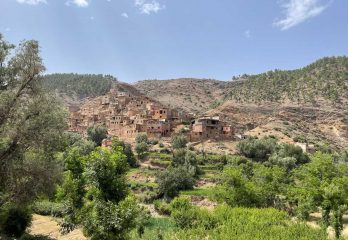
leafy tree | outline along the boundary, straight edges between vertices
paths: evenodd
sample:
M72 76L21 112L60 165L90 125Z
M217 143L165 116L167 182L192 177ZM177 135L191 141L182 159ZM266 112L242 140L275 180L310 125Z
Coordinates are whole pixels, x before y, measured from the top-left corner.
M221 175L221 185L217 186L215 196L217 200L225 202L229 205L233 206L252 207L279 207L281 199L280 197L283 193L283 187L286 181L286 172L283 168L276 166L269 167L255 163L249 171L245 171L248 166L244 164L237 166L226 167Z
M140 159L144 159L147 154L149 150L149 148L148 139L146 133L141 133L137 135L136 140L136 144L135 151L137 152L138 156Z
M137 135L136 138L136 143L148 143L148 138L146 133L141 133Z
M311 204L307 211L314 211L321 207L322 211L324 227L325 226L333 225L337 236L339 236L341 227L339 226L340 220L344 211L342 211L348 203L348 195L347 191L348 189L348 167L345 163L341 164L336 164L332 156L333 155L325 154L319 152L314 155L309 163L303 165L295 171L294 178L296 183L290 192L290 194L292 201L297 202L299 206L306 202ZM331 212L334 215L333 219L330 219Z
M243 140L238 143L237 148L240 153L246 157L254 159L260 161L266 161L271 154L275 151L277 144L277 140L273 138L269 137L266 137L262 139L251 138L250 136L250 138Z
M106 138L108 133L107 128L103 125L96 125L87 129L88 138L92 141L98 146L101 146L102 142L102 140Z
M182 190L192 189L194 185L194 179L192 173L191 173L184 167L180 167L174 168L170 167L164 171L159 173L157 176L156 181L158 184L158 190L160 195L164 196L165 199L170 199L178 195L179 191Z
M93 239L126 239L129 231L134 227L139 210L134 199L128 196L128 186L126 176L128 168L126 157L123 153L121 147L111 150L104 148L98 148L89 155L87 159L85 175L87 187L88 191L86 195L86 202L82 210L82 221L85 233Z
M122 147L123 151L127 158L127 161L131 168L132 167L138 167L138 164L132 149L132 147L130 144L126 143L125 142L118 139L119 138L114 138L112 144L112 148L114 149L118 147Z
M172 162L174 167L178 167L180 166L184 167L190 172L194 175L196 175L198 172L198 164L197 157L195 153L195 152L181 148L176 150L173 153L173 162Z
M289 144L282 144L277 146L277 150L270 156L269 160L272 164L276 164L277 165L282 166L288 169L292 169L302 164L308 163L310 159L309 159L308 155L304 153L302 149L298 146L293 145Z
M171 140L171 142L173 149L175 149L186 148L187 142L187 140L185 136L181 134L179 135L174 135Z
M39 195L53 193L55 185L61 174L61 165L55 157L56 153L63 149L63 133L66 128L64 109L52 95L43 90L41 73L45 70L39 52L39 45L37 41L30 40L21 42L13 54L14 45L7 43L0 34L0 150L0 216L4 212L9 212L6 208L10 205L19 206L23 209Z

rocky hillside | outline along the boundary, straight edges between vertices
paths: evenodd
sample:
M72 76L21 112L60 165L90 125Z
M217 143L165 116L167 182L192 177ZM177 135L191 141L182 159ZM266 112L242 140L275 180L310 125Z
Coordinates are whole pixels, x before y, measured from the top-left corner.
M321 59L301 69L290 71L272 71L262 74L250 76L234 85L220 102L220 106L210 110L207 114L216 115L222 115L248 134L253 135L275 135L284 140L290 142L295 141L317 145L317 148L324 150L326 145L331 145L337 148L348 148L348 57L333 57Z
M321 59L310 65L298 70L286 71L277 70L257 75L243 75L243 79L239 78L233 81L226 82L213 80L189 79L181 79L162 81L142 81L134 84L139 90L166 104L182 108L200 115L219 115L234 125L239 133L259 136L266 135L274 135L286 142L300 142L318 145L315 147L325 150L325 145L332 145L338 148L348 148L348 57L333 57Z
M142 92L155 99L172 108L178 108L199 115L210 109L213 105L225 96L229 92L225 90L230 88L231 82L227 82L209 79L202 79L182 78L184 79L160 80L146 80L137 82L134 86Z

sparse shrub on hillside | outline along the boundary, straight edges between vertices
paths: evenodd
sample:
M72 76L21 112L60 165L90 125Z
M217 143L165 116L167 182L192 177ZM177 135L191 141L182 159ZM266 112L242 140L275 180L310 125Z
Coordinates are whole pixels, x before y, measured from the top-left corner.
M292 139L296 142L302 143L306 143L307 141L306 137L304 135L300 135L295 137Z

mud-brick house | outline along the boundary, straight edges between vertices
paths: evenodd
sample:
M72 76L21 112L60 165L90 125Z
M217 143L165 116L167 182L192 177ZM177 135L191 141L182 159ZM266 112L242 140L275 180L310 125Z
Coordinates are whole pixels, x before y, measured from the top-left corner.
M191 130L189 136L190 141L199 141L207 139L220 140L224 140L233 138L233 130L232 126L225 122L220 120L219 117L203 117L192 121L191 126Z
M166 122L168 121L154 120L148 120L146 123L146 132L148 137L151 138L158 138L163 137L170 136L171 131L170 133L171 128L170 123Z

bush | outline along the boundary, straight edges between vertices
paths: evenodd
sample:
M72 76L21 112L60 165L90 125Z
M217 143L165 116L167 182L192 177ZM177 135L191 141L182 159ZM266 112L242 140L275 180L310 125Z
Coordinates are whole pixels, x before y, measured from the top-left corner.
M269 137L264 137L266 138L260 139L250 138L243 140L238 143L237 147L240 153L246 157L254 159L260 161L264 161L268 159L269 155L271 155L274 151L277 145L277 140L273 138Z
M48 201L38 201L33 204L32 209L33 212L38 214L47 216L50 215L56 217L62 217L68 212L68 208L69 208L66 204L62 203L56 203Z
M193 189L194 181L192 173L190 173L185 167L171 168L171 167L158 174L156 180L158 184L158 188L160 195L164 196L164 198L169 199L173 198L173 197L177 196L180 190L184 190Z
M171 141L173 149L175 149L186 148L187 140L185 136L180 134L181 135L175 135L173 136Z
M127 236L131 229L135 227L136 223L136 219L138 215L139 210L134 199L129 197L124 200L118 203L113 202L109 201L93 201L90 205L83 209L85 217L83 221L84 231L92 240L120 240L127 239Z
M170 208L168 204L162 200L157 200L155 201L154 202L154 207L157 212L162 215L170 215L171 213L171 212Z
M190 239L210 239L215 240L226 239L237 240L242 239L265 240L263 239L276 240L280 239L287 240L295 240L306 239L327 240L327 235L325 229L316 229L308 226L304 223L291 221L285 212L274 209L258 209L234 208L227 206L220 206L210 213L195 207L191 210L181 211L176 219L176 223L182 223L183 229L179 229L171 239L189 240Z
M103 125L96 125L87 129L88 138L92 141L98 146L101 146L102 142L102 140L106 138L108 133L107 128Z
M198 207L191 204L189 199L184 197L180 197L173 200L169 207L173 210L171 215L174 221L176 226L182 229L195 228L202 225L205 229L210 229L214 228L217 224L217 219L210 213L206 210L201 209Z
M27 209L14 208L10 208L7 213L7 216L2 228L3 228L4 233L8 236L13 237L17 237L17 238L21 236L25 233L26 228L30 226L31 222L32 219L31 214Z
M148 144L145 142L141 142L136 144L136 148L135 149L140 159L144 159L147 154L148 154L149 148Z
M136 138L136 143L148 143L148 138L146 133L141 133L137 135Z

